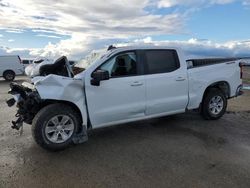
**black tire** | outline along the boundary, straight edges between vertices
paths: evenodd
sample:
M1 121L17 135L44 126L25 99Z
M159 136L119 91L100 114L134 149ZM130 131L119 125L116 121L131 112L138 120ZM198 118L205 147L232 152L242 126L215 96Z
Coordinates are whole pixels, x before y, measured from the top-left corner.
M219 89L215 88L212 88L208 90L203 99L203 101L201 105L201 114L204 119L209 120L217 120L221 118L225 113L227 108L227 99L224 93ZM214 98L215 100L217 96L217 99L221 99L220 102L221 100L223 104L220 103L220 104L216 106L216 103L215 106L217 107L210 107L214 105L212 101Z
M13 81L15 79L15 75L16 76L14 71L8 70L4 72L3 75L4 79L7 81Z
M50 151L58 151L66 149L67 147L73 143L73 141L72 140L77 132L81 122L80 119L79 114L74 111L69 105L63 104L58 104L53 104L46 106L39 111L33 120L32 125L32 134L34 139L38 145L39 145L43 148ZM64 116L62 115L68 116L71 120L73 124L74 128L72 135L64 142L60 143L55 143L50 140L49 139L45 132L46 128L53 117ZM58 134L61 134L59 132L57 135L58 138Z

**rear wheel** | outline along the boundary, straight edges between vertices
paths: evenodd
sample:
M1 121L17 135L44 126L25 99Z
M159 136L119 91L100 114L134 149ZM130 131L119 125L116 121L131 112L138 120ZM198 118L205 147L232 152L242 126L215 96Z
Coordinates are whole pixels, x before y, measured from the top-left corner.
M201 113L203 117L204 118L208 120L216 120L220 118L225 114L227 106L227 99L223 92L221 90L214 88L213 88L208 91L203 100L201 108Z
M74 142L72 140L80 126L80 120L79 116L70 106L62 104L52 104L43 108L35 117L32 124L32 130L33 136L36 142L43 148L51 151L55 151L62 150L66 148Z
M13 81L15 78L15 72L14 72L10 70L6 71L3 73L4 80L5 79L7 81Z

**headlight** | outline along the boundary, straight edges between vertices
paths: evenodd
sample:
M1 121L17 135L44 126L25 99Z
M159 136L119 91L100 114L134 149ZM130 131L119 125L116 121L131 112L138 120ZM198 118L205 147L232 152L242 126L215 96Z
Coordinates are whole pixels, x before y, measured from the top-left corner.
M34 88L36 87L32 84L27 82L23 82L22 85L23 86L32 90L36 89Z

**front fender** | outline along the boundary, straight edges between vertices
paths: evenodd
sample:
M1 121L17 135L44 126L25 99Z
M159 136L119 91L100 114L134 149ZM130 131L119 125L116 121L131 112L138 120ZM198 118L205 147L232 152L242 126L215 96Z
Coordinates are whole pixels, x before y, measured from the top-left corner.
M77 106L79 110L81 113L83 125L87 126L87 111L85 99L84 87L84 83L83 78L76 78L78 79L72 78L64 77L56 75L49 75L45 77L36 77L33 81L36 89L39 94L40 98L43 100L49 100L66 101L72 103L76 106Z

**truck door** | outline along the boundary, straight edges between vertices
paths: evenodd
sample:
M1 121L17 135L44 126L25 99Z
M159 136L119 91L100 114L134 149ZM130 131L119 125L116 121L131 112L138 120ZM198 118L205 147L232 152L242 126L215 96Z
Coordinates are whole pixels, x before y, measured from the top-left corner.
M146 94L146 115L151 116L163 114L172 114L181 112L185 112L186 107L188 102L188 85L187 70L185 66L181 66L176 50L145 50L144 53L145 70Z
M145 116L145 81L144 77L141 73L138 59L135 51L126 52L120 53L112 57L98 68L97 70L105 70L109 71L110 76L110 80L101 81L100 86L94 86L90 84L89 80L85 81L85 86L87 101L89 115L92 125L94 128L125 122L139 118L139 119Z

